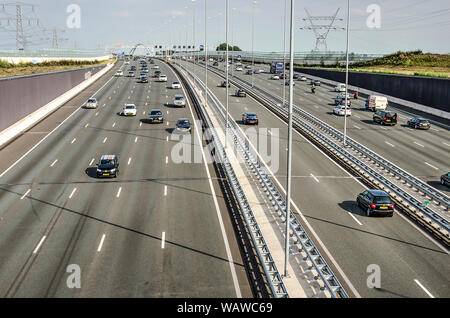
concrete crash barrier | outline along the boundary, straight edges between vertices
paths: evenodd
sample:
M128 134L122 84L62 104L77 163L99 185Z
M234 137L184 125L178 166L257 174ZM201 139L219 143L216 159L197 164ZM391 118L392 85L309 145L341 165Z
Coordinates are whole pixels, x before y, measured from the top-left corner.
M65 103L98 79L113 67L115 63L111 63L106 65L65 71L37 74L0 79L0 116L0 148L33 126L38 122L56 110Z

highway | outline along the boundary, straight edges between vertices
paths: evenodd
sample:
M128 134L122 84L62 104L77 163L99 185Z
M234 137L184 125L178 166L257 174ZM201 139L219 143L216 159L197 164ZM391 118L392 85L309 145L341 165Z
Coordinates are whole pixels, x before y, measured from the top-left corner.
M293 137L292 196L294 203L294 212L300 213L310 225L328 251L327 255L334 272L346 278L361 297L450 297L450 265L448 252L403 215L396 213L392 218L366 217L365 213L358 208L355 201L357 194L365 190L365 185L345 171L299 134L295 133ZM383 127L370 124L371 113L355 110L349 124L349 135L401 167L434 185L440 174L448 169L449 153L444 142L449 132L435 126L438 131L414 131L401 125L407 119L401 111L399 123L396 127ZM244 130L248 127L241 124L240 119L243 112L256 112L259 119L259 128L278 129L280 134L279 168L272 177L279 182L279 187L285 188L287 132L287 124L250 97L240 98L234 96L233 84L229 90L229 107L230 115ZM343 119L331 115L333 106L329 105L337 93L331 92L328 86L319 87L314 97L309 90L309 86L300 82L296 82L294 102L333 126L337 128L343 128ZM268 74L255 75L255 84L272 90L282 96L283 81L270 81ZM208 86L211 91L225 105L225 88L217 86L224 80L210 71L208 77ZM379 265L381 273L381 288L369 288L366 283L369 276L367 269L370 264ZM206 75L203 67L195 66L195 72L203 81ZM430 169L424 162L437 166L438 170ZM358 101L353 107L362 107L364 101ZM414 140L424 146L414 146ZM239 75L248 80L251 76ZM192 64L188 63L188 69L192 70ZM387 145L385 141L392 143L394 147Z
M413 115L402 110L388 107L398 113L398 124L394 126L383 126L372 121L373 113L364 109L365 98L360 98L355 101L351 95L352 109L352 115L347 117L347 132L348 136L369 148L401 168L405 170L446 194L450 194L450 188L440 184L439 179L442 174L450 171L450 129L434 125L428 131L409 128L406 123ZM338 93L332 87L323 84L317 87L315 95L311 93L310 80L304 82L295 80L294 93L294 103L311 114L343 132L344 128L344 117L333 115L334 101ZM255 68L265 69L266 73L254 74L254 84L282 97L285 80L270 80L269 67L255 64ZM247 75L243 72L234 70L233 75L251 82L251 75ZM290 88L286 85L286 97ZM224 63L220 63L220 68L224 69Z
M176 142L170 138L177 118L188 117L193 123L195 117L189 104L186 108L175 108L164 105L173 99L174 94L183 92L166 88L176 79L174 73L159 61L161 72L168 76L168 83L157 82L151 77L148 84L138 83L135 78L112 77L118 65L71 101L0 151L0 297L253 297L252 291L231 222L212 165L188 163L175 164L171 159L171 149ZM102 154L116 154L120 162L120 173L116 179L95 179L96 164ZM68 267L72 263L81 269L81 288L69 288L67 283L71 276ZM163 124L150 124L143 122L152 108L161 108L165 120ZM117 115L125 103L135 103L138 112L136 117L124 117ZM98 99L98 109L84 109L79 106L92 95ZM123 66L124 74L129 66Z

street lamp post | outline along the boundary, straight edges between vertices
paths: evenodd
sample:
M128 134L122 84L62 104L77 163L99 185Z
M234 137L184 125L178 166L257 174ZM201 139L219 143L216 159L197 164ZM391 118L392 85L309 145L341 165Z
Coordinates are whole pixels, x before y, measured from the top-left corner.
M347 123L347 105L348 95L347 97L348 91L348 81L349 61L349 30L350 6L349 4L350 0L347 0L347 27L346 34L347 32L346 49L346 81L345 85L346 85L345 90L345 94L344 115L344 134L343 145L346 146L346 141L347 135L346 137Z
M207 106L207 102L208 96L207 97L208 73L208 62L207 43L207 10L206 12L207 6L207 0L205 0L204 3L205 24L205 32L204 30L205 38L204 44L205 60L205 103L205 107Z
M284 11L283 30L283 79L286 80L286 14L287 4L287 0L284 0ZM282 106L284 109L285 105L285 97L286 99L285 93L286 89L286 85L284 83L283 88L283 95Z
M193 48L192 55L193 59L192 68L192 74L194 82L195 82L194 78L195 66L195 1L197 0L192 0L190 1L194 4L193 11Z
M291 182L292 151L292 127L293 105L293 73L292 71L294 63L294 0L291 0L290 29L290 70L289 79L289 108L288 131L288 147L287 170L287 192L286 198L287 204L286 209L285 248L285 258L284 277L288 277L289 248L289 242L290 234L289 236L290 220Z
M252 69L254 70L254 17L255 5L257 2L258 1L253 1L252 18ZM254 71L252 73L252 89L254 86Z
M228 51L228 18L229 4L229 0L226 0L226 51L226 64L225 62L226 68L226 116L225 137L225 147L227 147L228 141L227 143L228 137L228 120L229 96L228 90L229 78L229 73L228 68L229 70L228 58L229 60Z

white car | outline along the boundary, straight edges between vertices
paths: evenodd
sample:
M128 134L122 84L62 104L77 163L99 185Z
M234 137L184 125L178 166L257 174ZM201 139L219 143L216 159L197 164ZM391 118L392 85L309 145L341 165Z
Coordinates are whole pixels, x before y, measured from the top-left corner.
M152 69L159 69L159 66L158 65L154 65L153 64Z
M301 81L307 81L307 77L306 76L302 76L298 79Z
M262 69L257 69L253 71L255 72L253 73L258 74L262 73L265 71Z
M129 61L124 61L126 62L123 64L128 65L131 63Z
M277 74L273 74L271 77L272 80L279 80L280 78L281 77Z
M341 98L345 99L345 90L344 92L340 92L337 96L337 98ZM347 93L347 99L350 99L350 95L351 94Z
M335 91L338 92L345 92L346 90L346 85L341 83L340 83L335 87Z
M243 71L243 68L239 66L238 67L237 66L235 70L238 71Z
M85 108L97 108L97 102L96 98L89 98L86 103Z
M123 71L122 70L118 70L117 72L116 70L115 76L123 76Z
M167 76L165 75L161 75L163 74L159 75L158 80L160 82L167 82Z
M134 71L129 71L127 75L127 77L135 77L135 75Z
M180 94L176 94L174 97L173 104L176 106L185 107L186 103L184 96Z
M136 106L133 104L125 104L125 105L121 113L121 115L126 116L136 116L137 112Z
M181 83L177 81L176 81L172 83L171 86L172 89L177 89L181 88Z
M345 107L342 105L338 105L333 109L333 113L340 116L344 116L346 112L347 117L348 116L351 116L351 108L349 106ZM346 107L346 111L345 109Z

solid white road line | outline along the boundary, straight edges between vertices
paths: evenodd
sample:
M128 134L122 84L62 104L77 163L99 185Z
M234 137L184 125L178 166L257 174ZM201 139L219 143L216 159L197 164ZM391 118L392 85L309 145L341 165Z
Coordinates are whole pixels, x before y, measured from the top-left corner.
M28 189L23 195L20 199L21 200L23 200L28 194L31 190L32 189Z
M76 140L76 138L74 138L71 142L72 145Z
M116 195L117 198L119 198L122 188L123 187L119 187L119 189Z
M311 175L318 184L319 182L319 181L311 172L310 176Z
M89 166L91 166L95 159L96 158L92 158L89 164Z
M385 142L385 143L392 147L395 147L393 144L386 141Z
M78 188L74 188L69 196L69 199L71 199L76 191L77 189Z
M166 122L167 126L169 125L169 122Z
M169 136L166 136L166 141L169 141Z
M164 196L167 196L167 185L165 185L164 188Z
M348 212L347 212L359 225L363 225L362 224L352 213Z
M103 234L97 250L97 252L100 252L102 248L104 242L105 236L105 234Z
M131 159L131 157L129 157L128 161L128 165L130 165Z
M40 247L46 238L46 236L43 236L41 239L33 252L33 254L36 254L38 251Z
M142 127L142 123L141 121L139 126Z
M418 287L421 287L430 298L435 298L420 282L416 279L413 281L420 286Z
M424 162L425 164L436 170L440 170L438 168L426 162Z
M163 250L165 247L165 232L162 232L161 247Z
M361 129L359 126L355 125L352 126L356 127L354 128Z
M425 147L425 146L419 143L415 142L413 143L421 147Z
M58 160L59 159L55 159L54 162L49 166L52 167L56 164L56 163Z
M449 144L445 142L443 142L443 144L450 147L450 144Z

